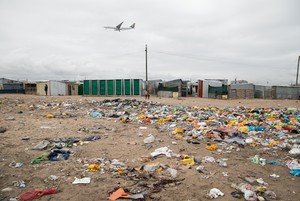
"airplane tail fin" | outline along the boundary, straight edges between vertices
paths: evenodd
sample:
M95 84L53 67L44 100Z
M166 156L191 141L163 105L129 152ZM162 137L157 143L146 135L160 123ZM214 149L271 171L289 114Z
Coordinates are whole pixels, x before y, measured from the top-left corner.
M134 29L135 27L135 23L133 23L130 27Z

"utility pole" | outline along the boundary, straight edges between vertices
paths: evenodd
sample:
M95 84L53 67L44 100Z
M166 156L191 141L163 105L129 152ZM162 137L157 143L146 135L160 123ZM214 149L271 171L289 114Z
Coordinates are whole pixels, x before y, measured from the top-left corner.
M296 79L296 86L298 86L298 82L299 70L299 65L300 55L298 58L297 70Z
M146 73L146 90L148 90L148 72L147 59L147 45L146 43L145 52L145 59Z

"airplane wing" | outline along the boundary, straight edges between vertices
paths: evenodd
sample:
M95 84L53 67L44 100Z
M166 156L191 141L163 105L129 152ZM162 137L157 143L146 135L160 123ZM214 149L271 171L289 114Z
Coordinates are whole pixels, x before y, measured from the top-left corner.
M124 22L121 23L115 27L119 30L120 30L123 23Z
M114 29L116 31L120 31L121 29L121 25L122 27L123 22L121 23L115 27L107 26L103 28L108 29Z

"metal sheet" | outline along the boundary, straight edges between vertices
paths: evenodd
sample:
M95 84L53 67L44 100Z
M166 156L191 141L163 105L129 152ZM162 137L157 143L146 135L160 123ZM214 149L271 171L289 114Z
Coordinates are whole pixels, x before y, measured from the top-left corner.
M100 80L100 95L106 95L106 80Z
M114 80L107 80L107 95L115 95Z
M131 80L127 79L125 80L124 81L124 95L131 95L131 86L130 81Z
M122 84L121 80L117 80L115 81L116 83L116 95L122 95Z
M98 81L96 80L92 80L92 95L98 95Z
M90 86L90 80L84 80L84 95L89 95L90 93L90 88L89 90Z
M138 79L134 79L133 82L133 95L140 95L141 94L140 91L140 80Z

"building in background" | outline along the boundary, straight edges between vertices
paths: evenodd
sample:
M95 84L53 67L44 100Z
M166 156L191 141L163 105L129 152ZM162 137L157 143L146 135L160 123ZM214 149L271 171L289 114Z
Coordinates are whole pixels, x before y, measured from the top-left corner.
M67 95L67 84L65 82L61 81L49 80L51 81L40 81L36 82L37 95L46 95L45 92L45 84L49 85L48 86L48 95L51 96L63 96Z
M22 83L24 84L23 85L25 92L26 95L37 95L37 86L36 82L30 82L26 81Z
M272 86L255 85L254 85L255 92L254 93L254 98L267 99L271 99L272 97Z
M24 94L25 92L23 87L23 83L19 81L5 78L0 78L0 93L22 93Z
M171 98L174 97L176 98L182 96L183 81L181 79L177 79L175 80L167 81L159 83L158 90L158 96L161 97L167 97Z
M300 86L272 86L272 98L275 99L293 99L297 100L300 99Z
M206 79L204 80L198 80L198 97L205 98L220 98L223 96L227 96L228 92L227 91L228 80L226 79Z
M142 95L143 83L144 82L140 79L111 79L107 80L84 80L83 89L83 95L86 96L131 96Z
M254 98L255 90L254 84L250 83L245 83L241 84L230 84L228 88L228 95L230 99L252 99Z

